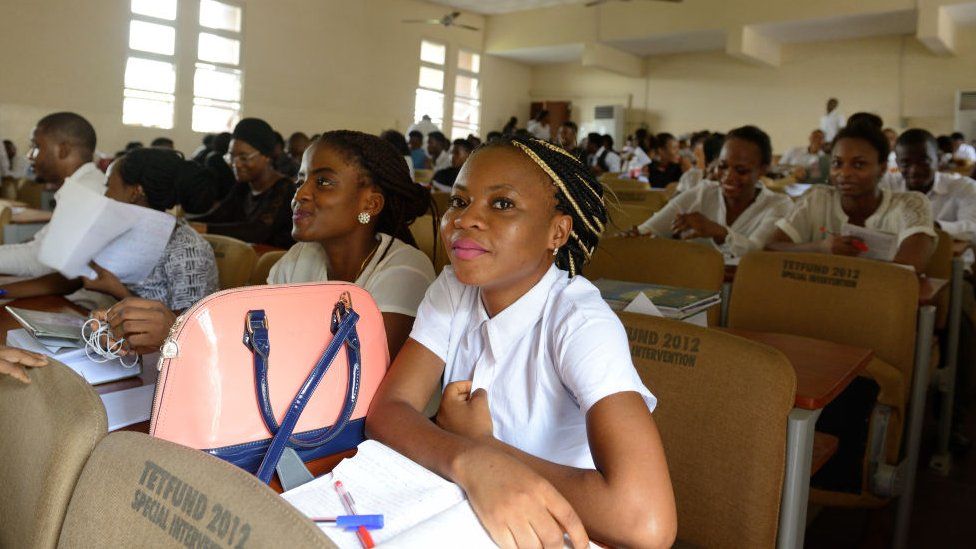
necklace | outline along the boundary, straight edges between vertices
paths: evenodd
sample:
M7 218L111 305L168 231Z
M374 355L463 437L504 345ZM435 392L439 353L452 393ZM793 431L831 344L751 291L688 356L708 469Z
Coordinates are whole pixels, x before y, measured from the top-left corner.
M353 282L358 279L363 272L366 266L375 254L381 242L377 242L374 246L371 251L364 260L361 264L360 268Z

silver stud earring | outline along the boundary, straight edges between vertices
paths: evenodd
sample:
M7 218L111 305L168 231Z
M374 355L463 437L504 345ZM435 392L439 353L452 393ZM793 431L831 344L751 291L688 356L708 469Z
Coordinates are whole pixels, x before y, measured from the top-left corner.
M361 212L357 215L357 219L359 223L364 225L369 223L371 216L368 212L364 211L362 212Z
M557 246L553 251L553 254L552 254L555 258L558 255L559 249Z

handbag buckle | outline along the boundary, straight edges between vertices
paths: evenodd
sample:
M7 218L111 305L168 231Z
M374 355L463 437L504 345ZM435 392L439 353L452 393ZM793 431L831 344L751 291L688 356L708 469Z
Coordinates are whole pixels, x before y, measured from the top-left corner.
M268 319L263 310L258 310L254 311L248 311L245 320L245 330L243 338L243 342L246 346L251 347L255 331L262 328L266 334L269 327Z

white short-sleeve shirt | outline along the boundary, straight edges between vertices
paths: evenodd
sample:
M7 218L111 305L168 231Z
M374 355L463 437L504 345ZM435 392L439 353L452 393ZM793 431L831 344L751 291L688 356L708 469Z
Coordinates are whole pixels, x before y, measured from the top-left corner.
M959 240L976 240L976 180L954 173L937 172L933 186L926 195L931 204L933 220L940 224L940 228ZM879 186L883 186L897 192L904 192L908 189L901 173L889 173L884 176Z
M471 379L473 388L487 390L494 437L527 453L558 464L582 468L595 469L586 431L586 412L601 399L617 393L634 391L642 396L650 411L656 406L656 399L643 384L634 368L624 327L591 283L581 276L573 277L553 266L531 290L491 319L483 306L479 287L463 285L448 266L430 288L420 308L410 337L445 361L444 384Z
M354 283L370 293L382 313L398 313L413 317L435 275L430 259L421 251L384 233L377 233L379 243L375 254ZM277 284L328 281L328 259L322 245L312 242L298 242L270 269L268 284Z
M827 235L825 231L839 234L843 225L848 222L849 217L843 210L841 202L841 193L831 186L817 185L802 196L788 216L776 222L776 226L786 234L795 243L813 242L825 239ZM927 198L919 192L893 192L887 188L881 187L882 199L878 208L865 222L864 227L896 235L899 245L908 237L917 234L925 234L935 238L931 207Z
M690 190L679 194L663 208L638 227L640 234L652 234L657 237L668 238L672 237L671 225L679 213L699 212L710 220L726 228L728 232L724 243L718 247L725 255L740 257L751 251L763 249L775 231L777 221L787 215L794 205L788 195L773 192L763 186L753 202L731 225L726 224L727 216L725 201L718 182L705 180Z

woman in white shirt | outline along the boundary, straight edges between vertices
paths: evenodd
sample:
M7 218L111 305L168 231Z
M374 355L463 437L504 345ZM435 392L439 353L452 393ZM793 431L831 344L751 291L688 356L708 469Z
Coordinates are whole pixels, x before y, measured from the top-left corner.
M367 420L368 434L461 486L493 540L503 547L562 546L564 531L575 547L584 547L588 534L612 545L667 547L675 537L675 507L662 445L650 413L656 401L635 372L623 327L592 284L579 275L607 221L601 186L583 164L557 146L529 138L512 137L477 150L466 162L453 189L451 205L441 222L452 263L431 287L420 308L414 330L374 398ZM445 385L436 425L422 414L432 390Z
M680 194L646 221L632 230L629 235L651 235L665 238L708 239L728 257L738 257L754 250L761 250L776 229L775 222L788 214L792 207L792 201L787 195L773 192L765 188L759 180L766 173L772 156L770 140L766 133L754 126L746 126L729 131L719 157L717 169L717 181L704 181L691 190Z
M539 139L548 141L552 139L549 121L549 112L543 108L536 116L536 117L529 121L526 128L530 134Z
M299 176L302 182L292 202L293 216L292 236L298 241L272 268L268 280L269 284L292 283L333 280L352 282L370 292L383 316L391 357L395 357L411 330L418 307L435 275L430 259L416 247L408 226L419 216L424 214L430 206L430 191L413 183L398 151L389 143L373 135L351 131L334 131L326 133L306 151Z
M930 204L923 194L915 192L893 192L878 185L887 170L888 141L880 129L869 124L852 124L839 131L832 147L830 175L832 186L816 186L800 199L789 216L777 222L777 227L767 248L776 251L801 251L858 256L864 245L858 239L840 234L845 223L897 235L898 249L893 262L913 266L918 273L926 267L935 247L935 235Z

